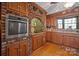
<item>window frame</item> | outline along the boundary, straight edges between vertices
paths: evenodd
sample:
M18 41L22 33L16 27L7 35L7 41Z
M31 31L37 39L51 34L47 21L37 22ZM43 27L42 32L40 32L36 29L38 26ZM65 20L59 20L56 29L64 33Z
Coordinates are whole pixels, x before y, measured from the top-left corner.
M76 29L78 29L77 25L78 27L78 16L74 16L72 17L61 17L57 18L57 27L59 30L58 25L58 19L61 19L63 23L62 24L62 29L65 29L65 19L76 18Z

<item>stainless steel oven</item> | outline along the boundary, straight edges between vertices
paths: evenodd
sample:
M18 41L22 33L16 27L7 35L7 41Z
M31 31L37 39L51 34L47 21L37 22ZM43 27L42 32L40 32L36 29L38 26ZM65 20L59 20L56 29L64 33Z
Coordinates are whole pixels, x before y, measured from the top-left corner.
M28 32L29 28L28 18L27 17L23 17L11 14L8 14L6 17L6 38L12 38L19 37L28 36Z

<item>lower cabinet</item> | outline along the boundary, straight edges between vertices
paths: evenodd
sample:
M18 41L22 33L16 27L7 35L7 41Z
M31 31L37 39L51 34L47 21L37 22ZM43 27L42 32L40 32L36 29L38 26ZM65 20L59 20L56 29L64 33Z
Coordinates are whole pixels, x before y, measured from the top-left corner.
M75 48L79 48L79 39L78 35L66 33L53 32L52 33L52 40L49 41L55 43L59 44L64 45Z
M20 41L20 46L19 53L20 51L19 55L21 56L25 56L28 55L28 41L24 40L22 41Z
M41 34L33 35L32 38L32 49L33 51L40 47L44 44L45 44L46 40L45 39L45 33L39 33Z
M75 37L73 47L74 45L74 47L79 49L79 37Z
M52 42L59 44L62 44L63 38L63 34L62 33L52 32Z
M68 35L67 33L65 36L64 34L63 44L68 46L71 47L75 48L79 48L79 37L78 37L75 35L70 34Z
M6 53L7 51L7 56L18 56L19 54L19 42L14 42L16 43L8 43L7 46L6 51L7 49Z
M47 31L46 34L46 41L51 42L52 42L52 32L51 31Z
M69 46L73 47L73 46L74 42L73 44L74 41L74 37L68 35L64 35L63 44Z
M37 37L34 37L33 35L32 40L32 50L35 51L33 50L37 49L38 45L38 41Z
M8 43L6 48L7 52L6 50L7 56L24 56L28 55L28 43L27 42L29 41L25 40L22 40L24 41L20 41L9 43Z

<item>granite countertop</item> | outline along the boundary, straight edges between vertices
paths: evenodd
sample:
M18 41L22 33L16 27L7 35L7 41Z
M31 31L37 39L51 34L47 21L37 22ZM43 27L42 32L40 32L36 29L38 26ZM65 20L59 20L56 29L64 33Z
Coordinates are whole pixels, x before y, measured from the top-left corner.
M40 32L38 33L32 33L32 35L40 35L46 32Z
M79 37L79 32L74 32L68 31L56 30L51 30L54 32L58 32L64 34L64 35L75 36Z

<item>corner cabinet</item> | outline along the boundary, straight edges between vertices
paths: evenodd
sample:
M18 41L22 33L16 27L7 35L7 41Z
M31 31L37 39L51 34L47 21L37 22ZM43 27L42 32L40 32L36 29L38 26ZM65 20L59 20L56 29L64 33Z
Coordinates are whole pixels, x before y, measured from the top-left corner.
M46 33L38 33L34 35L32 35L32 51L33 51L40 47L46 43L45 34Z
M51 42L52 42L52 32L51 31L47 31L46 34L46 41Z

